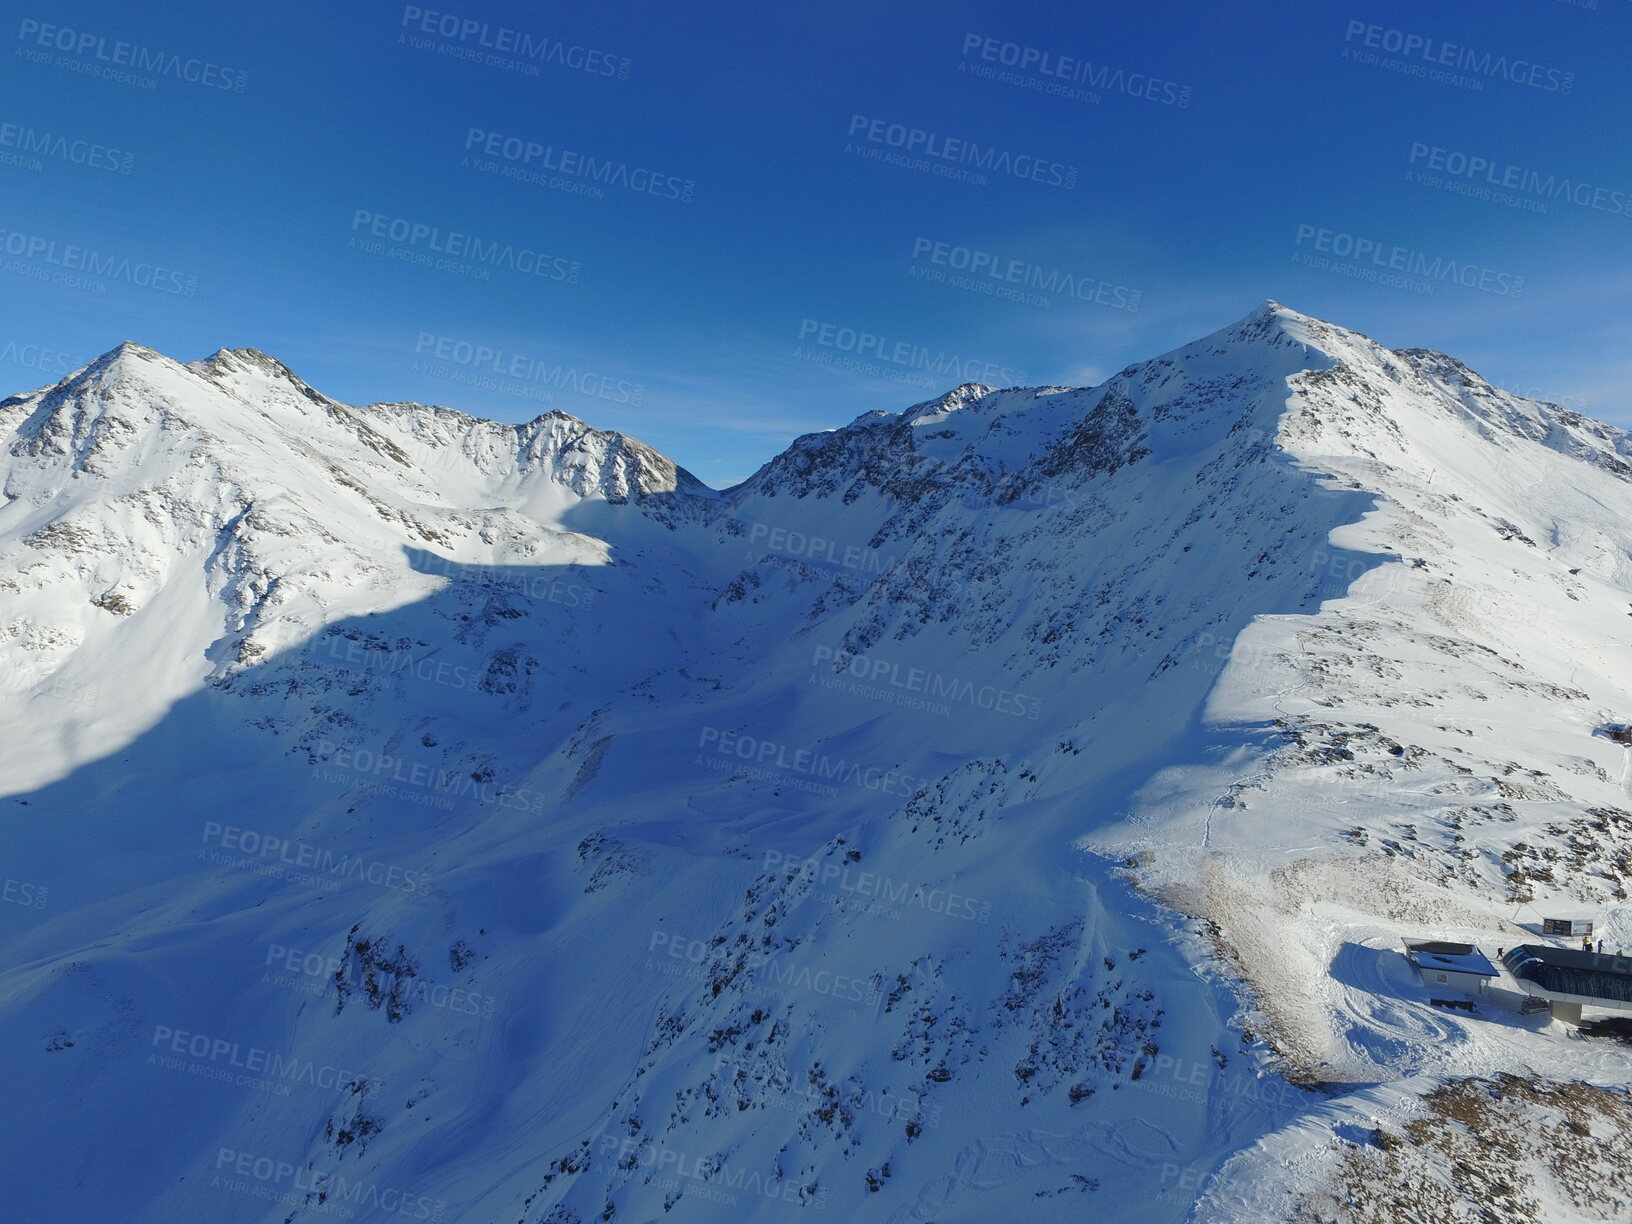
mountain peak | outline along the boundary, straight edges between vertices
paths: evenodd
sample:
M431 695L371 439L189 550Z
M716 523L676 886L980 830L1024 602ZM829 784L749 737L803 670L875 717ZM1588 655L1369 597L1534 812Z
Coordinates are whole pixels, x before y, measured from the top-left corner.
M1231 350L1247 348L1260 353L1259 362L1269 353L1277 354L1265 367L1283 375L1297 369L1320 367L1386 351L1367 336L1302 313L1269 298L1239 320L1177 350L1168 356L1206 352L1221 356Z
M1564 1160L1585 1187L1610 1182L1628 1075L1562 1021L1418 980L1401 940L1513 944L1515 895L1542 912L1591 913L1611 946L1632 946L1624 751L1608 734L1632 705L1624 640L1632 567L1632 435L1520 401L1427 349L1390 350L1269 301L1223 331L1081 389L961 386L923 404L800 438L746 483L713 495L642 444L552 410L519 427L410 403L314 406L275 359L241 348L186 366L122 344L90 375L0 413L0 739L12 910L0 924L0 1032L38 1123L10 1135L0 1166L63 1167L62 1133L112 1157L40 1182L41 1224L85 1219L116 1195L136 1221L221 1219L227 1184L192 1192L252 1107L203 1075L259 1048L280 1061L253 1107L269 1195L313 1169L352 1169L351 1197L394 1185L445 1197L459 1219L624 1217L783 1218L797 1199L836 1219L1059 1217L1064 1195L1136 1224L1287 1218L1288 1195L1341 1204L1377 1169L1400 1194L1508 1121L1524 1159L1497 1153L1525 1220L1569 1224L1587 1217L1548 1180ZM567 1065L584 1068L574 1110L495 1152L434 1127L560 1094ZM1417 1116L1435 1133L1365 1165L1347 1142ZM491 1042L494 1075L447 1076L432 1064L465 1041ZM651 1152L691 1153L670 1184L626 1175ZM187 1123L134 1134L125 1120L154 1098ZM1587 1133L1557 1147L1561 1102Z
M966 382L935 398L910 407L900 414L900 421L910 424L945 415L976 403L996 389L991 386L975 382Z
M97 357L75 374L104 371L126 361L165 362L171 360L153 349L130 340L124 340L113 348Z
M273 381L287 383L306 398L322 405L331 405L336 403L313 388L276 357L252 347L233 349L221 348L206 359L189 363L186 368L217 383L233 375L251 374Z
M1307 343L1306 336L1311 330L1332 327L1322 321L1294 310L1273 299L1267 299L1245 316L1215 335L1228 335L1247 340L1285 336L1296 339L1300 343Z
M280 360L254 347L232 348L222 347L209 357L199 362L189 363L197 367L207 366L212 367L251 366L256 368L288 374L290 370Z
M160 370L179 366L176 362L157 351L130 340L126 340L81 367L63 376L55 386L62 389L71 389L91 383L104 385L129 379L147 380Z

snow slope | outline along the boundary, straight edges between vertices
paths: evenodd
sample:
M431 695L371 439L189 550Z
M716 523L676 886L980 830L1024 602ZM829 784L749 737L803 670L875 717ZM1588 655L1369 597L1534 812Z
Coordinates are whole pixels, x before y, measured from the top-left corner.
M1443 354L1400 351L1269 303L1235 325L1088 389L960 387L937 400L800 439L743 485L718 495L642 444L554 413L513 428L422 405L341 405L253 349L183 365L128 343L57 385L0 403L8 443L0 521L0 677L6 772L0 1038L32 1124L9 1133L0 1169L18 1219L151 1221L737 1219L1056 1220L1083 1207L1126 1221L1277 1218L1289 1211L1287 1175L1344 1186L1347 1137L1459 1076L1513 1072L1624 1087L1632 1058L1489 1000L1473 1015L1434 1005L1395 952L1402 934L1513 944L1549 905L1592 912L1631 947L1625 750L1592 730L1628 710L1632 440L1616 429L1497 390Z

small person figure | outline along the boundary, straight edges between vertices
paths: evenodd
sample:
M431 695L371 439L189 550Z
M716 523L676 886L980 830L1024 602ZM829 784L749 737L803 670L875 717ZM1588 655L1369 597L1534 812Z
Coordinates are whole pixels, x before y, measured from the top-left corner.
M1601 955L1603 952L1603 939L1598 939L1596 947L1596 952Z
M1582 941L1582 950L1586 952L1591 952L1592 948L1590 936L1583 936Z

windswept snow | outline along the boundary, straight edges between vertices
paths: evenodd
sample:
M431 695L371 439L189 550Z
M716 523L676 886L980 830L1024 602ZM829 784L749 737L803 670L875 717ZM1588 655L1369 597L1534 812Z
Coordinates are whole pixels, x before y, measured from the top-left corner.
M129 343L51 387L2 402L0 729L6 746L0 1036L34 1123L6 1144L0 1177L23 1220L1290 1219L1377 1161L1380 1181L1453 1167L1462 1133L1418 1128L1418 1164L1373 1144L1377 1128L1451 1110L1454 1126L1518 1125L1466 1095L1506 1074L1576 1094L1537 1133L1523 1200L1540 1219L1627 1218L1625 1199L1571 1200L1548 1162L1576 1159L1546 1126L1618 1118L1628 1049L1521 1013L1502 979L1474 1012L1444 1006L1399 955L1400 937L1532 941L1556 906L1599 918L1608 945L1632 946L1627 749L1593 730L1632 714L1632 443L1621 431L1494 388L1443 354L1390 349L1270 302L1223 331L1083 389L975 385L805 438L724 494L625 436L553 412L521 427L418 404L342 405L254 349L184 365Z

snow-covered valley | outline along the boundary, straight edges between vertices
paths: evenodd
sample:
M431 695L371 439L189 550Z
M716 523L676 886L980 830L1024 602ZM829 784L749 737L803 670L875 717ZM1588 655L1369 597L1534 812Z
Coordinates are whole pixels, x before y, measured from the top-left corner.
M960 387L934 401L801 438L744 484L717 493L645 445L554 412L517 427L417 404L342 405L252 349L185 365L129 343L52 386L0 402L7 447L0 518L1 1034L18 1111L0 1159L7 1220L152 1222L737 1220L1056 1221L1089 1210L1110 1221L1626 1219L1630 1048L1519 1010L1509 981L1471 1012L1435 1005L1399 951L1404 936L1519 945L1546 911L1593 914L1606 947L1632 948L1632 822L1627 749L1595 731L1632 714L1632 436L1555 406L1512 397L1438 352L1398 350L1270 303L1222 331L1086 389ZM1503 1197L1465 1149L1517 1137Z

